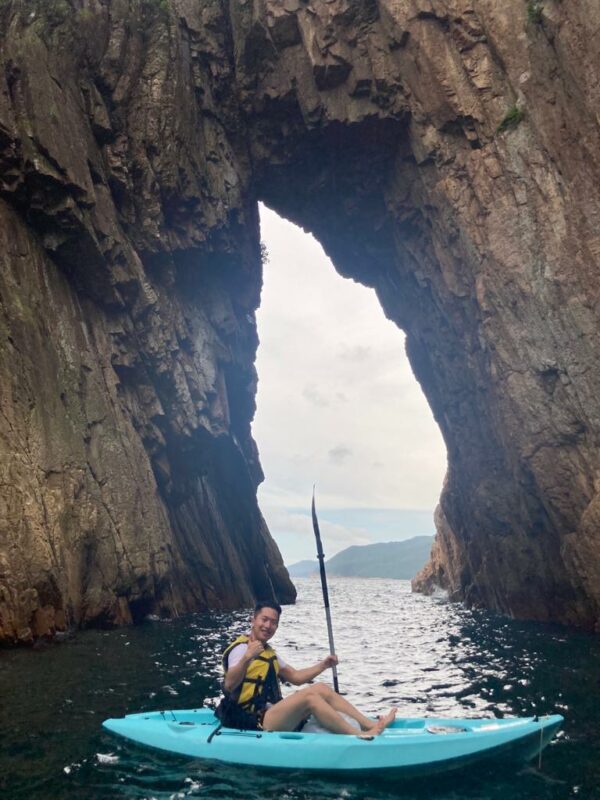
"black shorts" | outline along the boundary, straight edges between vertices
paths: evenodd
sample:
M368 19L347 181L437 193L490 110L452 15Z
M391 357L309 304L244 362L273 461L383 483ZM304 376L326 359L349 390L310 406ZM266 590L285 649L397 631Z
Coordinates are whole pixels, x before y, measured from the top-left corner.
M222 726L244 730L262 730L262 722L266 708L256 713L247 711L238 704L226 697L224 697L217 708L215 714L221 722Z

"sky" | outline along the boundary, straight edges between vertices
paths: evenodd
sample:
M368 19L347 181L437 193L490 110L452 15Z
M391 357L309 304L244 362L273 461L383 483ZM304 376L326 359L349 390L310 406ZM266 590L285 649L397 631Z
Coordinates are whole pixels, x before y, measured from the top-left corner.
M259 504L287 565L316 556L310 513L312 486L316 484L316 503L326 558L352 545L398 540L434 533L433 516L446 468L446 451L441 435L406 357L403 332L385 317L373 290L338 275L316 239L263 206L261 210L261 235L268 253L257 323L260 342L257 355L258 391L253 431L266 479L259 489Z

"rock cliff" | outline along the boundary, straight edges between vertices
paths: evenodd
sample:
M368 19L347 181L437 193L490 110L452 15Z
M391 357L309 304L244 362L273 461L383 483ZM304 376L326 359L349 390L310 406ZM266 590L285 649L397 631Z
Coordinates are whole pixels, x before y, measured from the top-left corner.
M256 205L258 198L317 235L341 273L376 288L385 314L406 331L409 357L446 440L449 468L437 515L438 535L430 563L415 584L420 589L439 583L457 598L524 617L550 619L595 629L600 618L600 496L598 332L599 102L598 10L594 2L453 0L8 0L1 3L0 172L0 481L0 639L23 640L72 624L115 624L160 611L243 604L273 584L283 600L294 593L255 502L261 467L249 430L254 407L255 310L260 299L261 265Z
M212 29L210 17L191 19L193 31L163 2L73 4L41 1L2 3L2 84L0 96L1 193L0 226L0 287L2 351L0 357L0 639L25 641L67 626L128 623L151 613L173 614L196 608L238 606L271 594L271 581L280 600L293 600L295 592L256 504L256 487L262 476L250 430L256 381L253 363L257 342L254 312L260 296L261 270L257 209L248 187L247 148L239 140L237 108L226 28Z

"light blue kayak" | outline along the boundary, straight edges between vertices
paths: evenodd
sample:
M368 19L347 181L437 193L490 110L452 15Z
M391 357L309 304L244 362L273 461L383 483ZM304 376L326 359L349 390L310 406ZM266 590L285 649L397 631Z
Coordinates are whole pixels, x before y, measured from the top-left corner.
M163 711L132 714L122 718L105 720L104 728L136 743L188 757L274 769L294 769L351 774L382 772L405 772L409 774L428 774L456 768L474 762L495 757L526 761L537 755L548 743L561 725L564 717L557 715L540 717L493 719L399 718L379 736L366 740L356 736L321 733L244 731L219 727L219 722L211 709Z

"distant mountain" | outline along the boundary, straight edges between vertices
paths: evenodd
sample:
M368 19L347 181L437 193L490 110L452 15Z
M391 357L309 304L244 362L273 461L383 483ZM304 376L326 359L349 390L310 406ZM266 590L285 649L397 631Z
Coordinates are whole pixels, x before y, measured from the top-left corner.
M327 574L351 577L376 577L398 579L412 579L428 560L433 540L433 536L418 536L408 540L359 546L352 546L342 551L325 562ZM304 560L288 567L290 577L305 577L318 572L318 560Z
M319 568L317 560L303 560L287 567L290 577L306 577L317 572Z
M363 546L351 546L334 556L326 562L327 571L332 575L405 579L410 579L423 567L428 560L433 540L432 536L419 536L404 541L372 544Z

